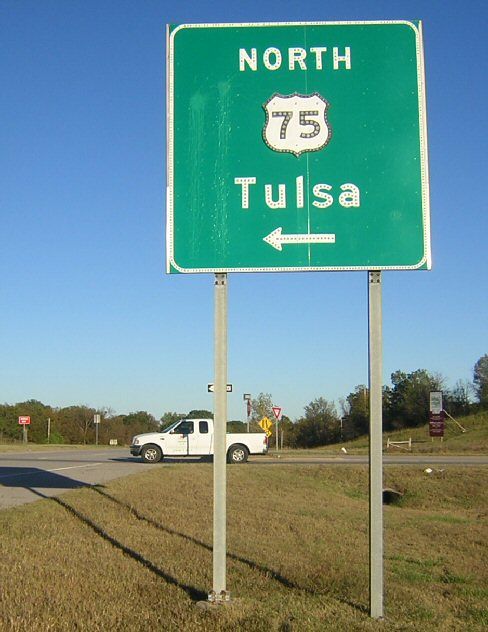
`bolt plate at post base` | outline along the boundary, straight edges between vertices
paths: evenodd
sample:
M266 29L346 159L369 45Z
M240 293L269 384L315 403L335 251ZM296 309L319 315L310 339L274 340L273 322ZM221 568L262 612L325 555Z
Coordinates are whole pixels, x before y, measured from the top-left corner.
M222 590L221 592L217 593L215 591L211 591L208 595L208 603L218 604L227 603L231 601L230 595L229 591Z
M230 591L222 591L219 593L215 593L215 591L211 591L208 595L208 599L205 601L198 601L196 605L199 609L208 610L213 610L219 606L231 604Z

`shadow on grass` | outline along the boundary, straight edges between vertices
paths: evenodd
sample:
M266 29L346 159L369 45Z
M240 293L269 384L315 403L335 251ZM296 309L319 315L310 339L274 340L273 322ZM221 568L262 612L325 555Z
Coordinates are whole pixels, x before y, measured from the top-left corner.
M22 487L40 498L50 500L61 506L73 516L88 526L99 536L129 557L139 563L169 584L173 585L185 591L192 600L199 601L207 600L207 594L195 587L180 582L137 552L118 541L88 517L84 515L67 502L56 496L48 496L32 486L48 489L74 489L85 488L90 489L127 510L138 520L143 521L159 530L171 535L177 536L210 552L214 550L212 546L192 536L177 531L163 525L151 518L143 515L132 506L111 495L100 485L92 485L51 472L34 468L0 468L2 483L5 487ZM288 589L301 591L312 596L322 595L324 591L317 591L301 586L277 572L263 565L233 553L227 553L228 558L246 565L253 570L263 574ZM369 612L365 606L331 593L333 598L361 612Z
M155 520L142 514L130 504L124 502L113 496L97 485L92 485L90 489L126 509L136 518L149 524L157 529L170 535L174 535L182 538L209 551L213 551L213 547L206 543L191 536L172 529L161 524ZM226 557L244 564L253 570L261 573L279 583L288 589L299 590L311 595L316 596L321 593L299 585L275 571L256 562L235 554L228 552ZM368 610L360 605L338 598L338 600L363 612Z
M73 516L89 527L99 536L126 555L139 563L169 584L173 585L185 591L192 600L207 600L207 593L189 585L181 583L175 578L167 573L145 558L139 553L128 547L117 540L89 518L80 512L68 503L58 497L49 497L36 490L31 488L30 491L42 498L50 500L56 503L65 509ZM87 486L101 493L100 487Z

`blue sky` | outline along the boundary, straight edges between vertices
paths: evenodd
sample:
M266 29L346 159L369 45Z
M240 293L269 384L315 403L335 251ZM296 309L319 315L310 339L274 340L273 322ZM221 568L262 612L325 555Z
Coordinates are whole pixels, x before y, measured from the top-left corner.
M423 19L426 68L430 165L433 270L383 273L384 377L387 384L392 371L422 368L443 374L449 387L459 379L471 379L474 362L488 350L486 154L487 49L485 32L488 10L486 2L317 1L300 2L216 0L199 2L62 0L3 0L0 7L1 130L0 156L1 278L1 336L0 401L12 403L33 397L54 406L85 404L97 407L109 406L119 413L146 409L158 417L167 410L185 412L193 408L213 408L206 386L213 378L213 275L165 275L165 243L166 130L165 125L165 27L167 23L401 19ZM367 380L367 276L365 272L328 273L236 274L229 276L229 378L235 389L229 397L229 417L244 418L243 393L267 392L292 419L302 415L303 407L319 395L336 401Z

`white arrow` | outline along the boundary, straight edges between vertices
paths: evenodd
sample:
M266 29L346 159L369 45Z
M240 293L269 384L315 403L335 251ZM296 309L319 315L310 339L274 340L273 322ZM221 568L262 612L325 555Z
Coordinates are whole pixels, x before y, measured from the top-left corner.
M283 244L316 243L335 243L335 234L296 234L282 235L282 226L273 231L267 236L262 239L280 252Z

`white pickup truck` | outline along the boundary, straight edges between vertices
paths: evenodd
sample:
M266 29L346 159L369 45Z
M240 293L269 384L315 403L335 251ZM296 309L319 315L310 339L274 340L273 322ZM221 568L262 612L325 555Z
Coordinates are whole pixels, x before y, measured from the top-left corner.
M208 456L213 455L213 419L181 419L160 432L146 433L134 436L130 448L131 456L141 456L145 463L156 463L160 461L166 456ZM268 450L268 438L266 433L226 433L227 463L243 463L247 461L249 454L266 454Z

